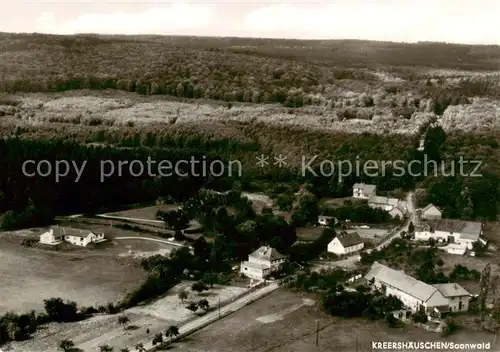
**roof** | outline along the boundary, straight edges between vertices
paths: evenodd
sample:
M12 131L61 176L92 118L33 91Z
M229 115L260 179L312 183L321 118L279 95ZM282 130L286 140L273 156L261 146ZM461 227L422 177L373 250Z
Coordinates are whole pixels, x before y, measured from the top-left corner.
M482 228L482 224L478 222L472 222L459 220L449 219L439 219L441 220L436 220L431 224L432 228L436 231L440 231L454 233L460 233L460 239L468 239L473 241L477 241L481 233Z
M353 188L359 189L363 189L363 191L367 193L371 193L375 190L376 186L372 184L356 183L353 186Z
M265 246L263 246L258 249L248 256L253 257L257 259L269 261L273 261L281 259L285 257L285 256L281 254L275 249L271 247Z
M370 270L365 276L368 281L374 278L383 283L393 287L423 302L428 302L428 306L434 306L447 305L448 303L444 297L440 294L435 295L438 290L434 287L425 283L405 274L404 271L399 270L395 270L379 263L375 261Z
M458 284L456 283L446 283L444 284L434 284L433 286L439 290L444 297L452 297L469 296L470 294L468 291Z
M68 227L64 227L54 226L50 228L53 230L54 235L59 236L73 236L83 238L87 237L89 234L93 233L92 231Z
M386 204L388 199L385 197L373 195L369 197L368 201L369 203L385 205Z
M349 233L345 232L343 233L342 233L336 237L342 245L345 248L361 244L363 241L359 234L357 232L353 232Z
M438 207L437 207L432 204L429 204L423 208L422 211L422 212L426 212L431 209L433 208L440 212L441 214L441 212Z
M394 207L396 207L399 203L400 201L396 198L390 198L379 196L371 195L368 200L368 202L373 204L388 205Z
M387 204L395 207L396 206L398 205L399 201L397 198L388 198L387 200Z

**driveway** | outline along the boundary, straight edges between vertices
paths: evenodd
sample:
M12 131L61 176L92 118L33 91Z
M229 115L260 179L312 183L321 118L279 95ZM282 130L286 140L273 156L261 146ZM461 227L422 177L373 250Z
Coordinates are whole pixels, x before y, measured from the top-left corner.
M400 238L403 231L408 231L408 227L410 222L415 222L416 218L415 207L414 192L409 192L406 198L408 209L409 216L408 219L400 229L396 231L376 247L374 249L379 250L385 247L392 242L392 240L396 238ZM313 265L313 271L318 271L322 269L326 269L334 267L341 267L347 269L351 268L355 268L357 263L359 262L359 257L360 253L350 256L338 261L330 262L323 264L318 263ZM373 249L369 249L364 252L370 253Z

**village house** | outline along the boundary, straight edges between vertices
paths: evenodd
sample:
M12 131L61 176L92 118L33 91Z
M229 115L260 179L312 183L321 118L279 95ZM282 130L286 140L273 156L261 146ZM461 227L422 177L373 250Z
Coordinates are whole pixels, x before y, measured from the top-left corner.
M388 212L394 218L398 217L403 218L406 213L406 202L400 200L396 198L390 198L373 195L368 198L368 206L373 209L380 209Z
M66 242L70 243L77 246L85 247L91 243L98 243L102 242L106 240L103 233L95 233L89 230L85 230L67 227L52 226L47 232L41 233L39 243L47 245L57 245Z
M415 240L426 241L432 238L439 243L446 243L459 245L467 249L471 250L475 242L479 241L482 234L482 223L450 219L439 219L439 220L420 222L415 228Z
M443 284L434 284L433 286L439 290L444 297L448 299L449 311L454 312L459 312L468 310L471 294L461 286L455 283L445 283Z
M252 279L259 280L263 280L272 273L279 271L286 260L285 256L279 253L276 249L267 246L263 246L248 255L248 261L242 262L240 268L240 273Z
M337 236L329 243L327 247L327 251L339 255L343 255L353 253L362 250L364 247L364 243L360 235L356 232L346 233L348 232L342 232Z
M468 309L468 305L470 294L459 285L454 283L441 285L430 285L416 279L406 274L401 270L396 270L382 264L375 262L365 277L368 282L376 288L381 289L387 295L392 295L401 300L404 306L415 312L422 309L429 315L439 315L444 312L455 311L459 310L464 311Z
M371 196L376 194L376 186L371 184L357 183L356 182L353 186L353 198L364 199L369 199L370 197Z
M421 210L421 218L424 220L438 220L442 218L442 213L437 207L432 204L429 204Z
M336 225L338 222L338 221L335 217L329 216L320 215L319 217L318 215L318 224L322 226L326 226L332 223L332 225Z

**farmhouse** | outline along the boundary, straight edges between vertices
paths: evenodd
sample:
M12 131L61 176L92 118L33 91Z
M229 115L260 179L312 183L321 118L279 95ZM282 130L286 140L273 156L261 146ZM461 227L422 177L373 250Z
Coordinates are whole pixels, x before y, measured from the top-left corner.
M97 243L102 242L106 240L103 233L96 234L88 230L77 229L68 227L62 227L56 226L49 229L49 230L41 234L39 243L49 245L55 245L59 244L63 242L68 242L74 245L85 247L91 243Z
M415 312L422 308L429 315L439 314L444 312L468 309L468 300L464 297L470 294L457 284L431 285L425 283L405 274L403 270L395 270L379 263L375 262L364 278L375 287L384 291L386 295L393 295L400 299L406 307Z
M342 232L329 243L327 247L327 251L338 255L342 255L356 252L362 250L364 247L364 243L362 239L357 232L348 233L346 232Z
M482 224L478 222L473 222L450 219L441 219L437 220L419 223L416 227L415 236L415 240L422 240L426 241L432 238L439 242L446 242L460 245L469 249L473 249L473 243L479 241L482 233Z
M376 186L371 184L357 183L356 182L353 186L353 198L366 199L367 199L371 196L376 194Z
M439 290L444 297L448 299L449 304L449 310L453 312L466 311L468 310L470 298L470 293L458 284L454 283L446 283L444 284L434 284L433 286Z
M253 279L262 280L271 274L271 273L279 271L285 261L285 256L279 253L276 249L266 246L262 246L248 256L248 261L242 262L240 269L241 274Z
M423 220L436 220L441 219L442 215L441 211L435 206L433 204L429 204L421 210L421 216Z

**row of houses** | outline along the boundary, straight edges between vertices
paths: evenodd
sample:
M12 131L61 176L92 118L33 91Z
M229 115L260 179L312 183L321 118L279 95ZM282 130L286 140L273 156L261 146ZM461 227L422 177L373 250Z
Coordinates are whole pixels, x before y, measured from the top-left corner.
M407 213L407 206L406 202L395 198L384 197L376 195L376 186L371 184L359 183L355 183L353 186L353 192L352 197L357 199L361 199L368 200L368 206L373 209L380 209L386 211L394 218L398 217L403 218Z

